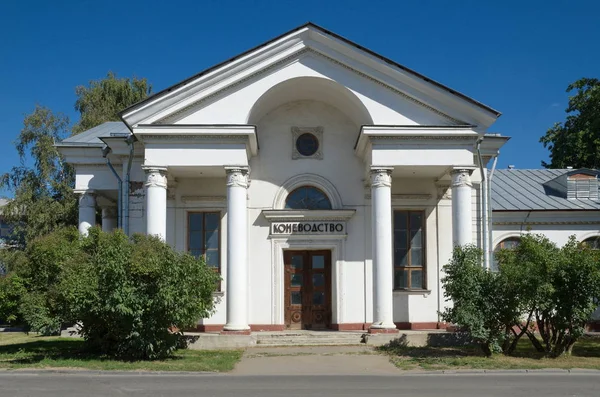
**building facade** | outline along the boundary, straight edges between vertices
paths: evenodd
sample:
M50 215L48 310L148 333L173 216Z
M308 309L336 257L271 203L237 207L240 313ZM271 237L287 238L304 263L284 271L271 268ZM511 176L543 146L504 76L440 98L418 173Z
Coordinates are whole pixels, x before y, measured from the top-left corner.
M486 169L508 138L488 131L500 113L489 107L315 25L309 23L156 94L122 112L122 122L108 122L56 145L76 170L76 192L80 194L79 229L85 234L101 209L103 230L121 227L128 233L156 234L177 249L201 257L222 276L216 314L198 322L198 330L244 333L253 330L313 329L364 330L393 333L397 328L428 329L441 327L438 313L446 304L440 282L442 266L448 262L455 244L476 244L486 250L486 266L494 266L490 253L505 238L513 237L519 221L492 221L494 186ZM522 217L521 208L505 215ZM599 223L589 223L589 233Z

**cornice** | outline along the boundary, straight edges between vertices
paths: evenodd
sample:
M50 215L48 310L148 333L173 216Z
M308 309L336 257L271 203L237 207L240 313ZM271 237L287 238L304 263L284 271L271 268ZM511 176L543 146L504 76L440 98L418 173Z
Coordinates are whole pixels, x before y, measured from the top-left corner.
M454 118L385 83L368 75L337 60L311 48L306 47L258 71L228 85L223 88L212 93L183 107L175 112L156 120L153 124L169 124L175 122L181 115L202 104L222 95L251 80L268 73L282 65L293 61L304 55L309 54L317 56L335 64L392 92L446 119L454 124L464 125L468 123Z
M204 196L192 195L189 195L185 196L181 196L181 202L184 203L205 202L225 202L226 200L226 196Z
M104 163L79 163L71 164L76 168L108 168L106 162L102 162Z
M373 135L368 137L372 140L388 140L399 141L430 140L455 141L476 141L478 137L477 135L384 135Z
M263 210L262 213L265 218L270 221L281 222L291 222L314 221L347 221L353 217L356 211L357 210L352 209L350 210Z
M305 48L258 71L228 85L221 89L198 100L191 103L175 112L164 117L154 122L153 124L168 124L177 120L179 116L196 107L201 104L226 93L254 78L267 73L276 68L297 58L304 53L308 52L309 48Z
M394 201L426 201L431 199L433 195L429 194L392 194L391 196L391 200ZM372 199L371 194L370 192L365 194L365 199Z
M248 135L229 135L225 134L198 135L186 134L159 134L161 135L147 134L143 135L143 140L146 141L154 140L161 141L226 141L231 141L248 142Z
M309 49L309 52L313 53L326 59L333 63L353 72L358 75L374 83L383 87L408 100L431 111L448 120L455 124L463 125L468 123L454 118L420 101L413 97L408 95L401 91L372 77L349 66L339 61L313 49Z
M585 225L600 225L600 221L529 221L525 222L521 221L506 221L502 222L492 222L493 225L505 226L512 225L519 225L517 226L526 225Z

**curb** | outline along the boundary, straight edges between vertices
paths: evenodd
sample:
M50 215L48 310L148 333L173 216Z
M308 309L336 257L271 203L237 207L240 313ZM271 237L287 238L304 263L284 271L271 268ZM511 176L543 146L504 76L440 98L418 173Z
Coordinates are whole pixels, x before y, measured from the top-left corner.
M196 376L217 375L222 376L226 374L217 372L201 371L194 372L190 371L144 371L134 370L130 371L122 370L83 370L72 369L68 370L64 369L48 369L41 368L37 369L0 369L0 376L7 375L51 375L83 375L87 376L91 375L98 376Z
M406 371L400 374L401 376L412 375L480 375L486 374L493 375L503 375L526 374L554 375L563 374L600 375L600 370L588 369L556 369L551 368L547 369L519 369L497 370L493 369L491 370L487 369L475 370L471 369L459 370L446 370L424 371Z
M159 376L163 377L176 376L239 376L233 373L176 371L125 371L109 370L105 371L99 370L70 370L48 369L24 369L8 370L0 369L0 377L7 375L39 376L48 375L56 375L107 376L134 376L138 377L147 376ZM405 371L399 370L397 374L375 375L377 374L366 374L363 376L416 376L439 375L514 375L518 374L556 375L600 375L600 370L586 369L526 369L504 370L478 370L466 369L464 370L447 370L425 371ZM268 374L262 375L251 375L256 377L265 376L272 376ZM353 376L361 376L363 375L354 373ZM344 376L342 375L331 375L334 376ZM286 375L289 376L298 376L296 375Z

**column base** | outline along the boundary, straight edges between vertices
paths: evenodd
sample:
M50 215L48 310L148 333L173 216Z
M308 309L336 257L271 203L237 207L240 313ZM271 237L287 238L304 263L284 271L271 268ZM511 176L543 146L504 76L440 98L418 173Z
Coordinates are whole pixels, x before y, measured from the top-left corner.
M222 332L250 332L251 329L250 326L246 325L224 324Z
M399 330L395 328L375 328L371 327L368 329L368 333L371 334L394 334L399 333Z
M222 330L220 333L220 334L225 335L249 335L251 334L251 330L249 329L247 330Z
M399 331L394 323L387 323L382 322L378 323L372 323L368 330L369 334L383 333L387 334L394 333L398 333Z

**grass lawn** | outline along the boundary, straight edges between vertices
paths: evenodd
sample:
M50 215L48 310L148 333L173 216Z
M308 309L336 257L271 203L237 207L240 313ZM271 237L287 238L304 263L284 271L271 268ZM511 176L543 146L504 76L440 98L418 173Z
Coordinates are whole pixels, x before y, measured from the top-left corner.
M230 371L241 358L242 351L238 350L226 351L212 351L180 350L171 358L159 361L122 361L88 354L83 351L83 341L75 338L43 337L32 334L16 333L0 333L0 369L39 368L48 368L106 370L180 371L208 371L217 372Z
M453 347L449 348L433 347L381 347L380 350L389 354L393 363L399 368L407 370L416 369L433 370L456 369L546 369L550 368L563 369L600 369L600 338L585 337L579 340L574 346L572 356L553 359L543 357L543 354L536 352L527 338L523 338L512 356L496 355L490 358L485 357L478 347Z

